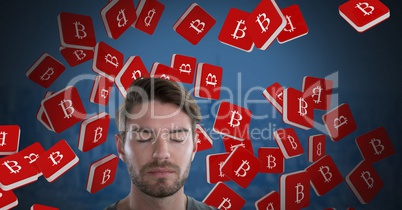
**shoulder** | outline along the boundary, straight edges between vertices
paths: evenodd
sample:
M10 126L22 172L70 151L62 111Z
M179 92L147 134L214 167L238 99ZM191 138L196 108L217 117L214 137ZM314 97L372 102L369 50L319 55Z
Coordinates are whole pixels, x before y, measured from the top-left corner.
M217 208L210 206L202 202L198 201L193 198L189 196L187 196L188 200L187 205L187 210L216 210Z
M116 208L117 202L114 203L106 207L104 210L116 210Z

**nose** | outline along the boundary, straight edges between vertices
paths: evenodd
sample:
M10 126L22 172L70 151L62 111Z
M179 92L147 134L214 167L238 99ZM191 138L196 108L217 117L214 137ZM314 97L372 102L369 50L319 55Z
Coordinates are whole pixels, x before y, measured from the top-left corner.
M153 158L157 159L161 159L161 160L170 158L169 147L168 142L169 140L165 138L162 137L160 137L164 135L161 135L157 140L154 144L154 147Z

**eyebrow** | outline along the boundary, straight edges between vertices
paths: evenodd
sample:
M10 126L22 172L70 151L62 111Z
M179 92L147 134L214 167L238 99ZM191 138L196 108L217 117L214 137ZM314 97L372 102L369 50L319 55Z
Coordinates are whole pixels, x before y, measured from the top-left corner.
M149 128L139 127L132 129L129 131L139 132L154 133L153 129ZM170 130L169 133L171 134L183 132L189 132L189 129L185 128L177 128L179 129Z

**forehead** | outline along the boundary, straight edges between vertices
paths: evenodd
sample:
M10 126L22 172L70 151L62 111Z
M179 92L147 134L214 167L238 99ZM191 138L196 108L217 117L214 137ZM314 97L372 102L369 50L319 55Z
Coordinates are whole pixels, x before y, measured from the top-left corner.
M155 128L174 129L178 127L185 128L191 128L191 120L189 116L182 110L182 108L174 104L168 103L162 103L158 101L151 100L135 106L131 109L127 118L126 125L128 126L133 125L137 125L141 127L150 128Z

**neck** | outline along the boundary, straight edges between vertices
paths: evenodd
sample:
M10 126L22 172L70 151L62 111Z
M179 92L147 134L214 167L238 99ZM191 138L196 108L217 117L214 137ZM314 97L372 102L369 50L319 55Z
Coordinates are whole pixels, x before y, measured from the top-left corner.
M184 189L182 188L177 192L169 197L159 198L154 197L147 195L142 192L132 184L130 194L119 202L117 208L119 210L135 210L139 209L160 210L176 209L179 210L186 210L187 206L187 197L184 193Z

